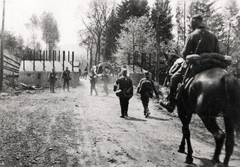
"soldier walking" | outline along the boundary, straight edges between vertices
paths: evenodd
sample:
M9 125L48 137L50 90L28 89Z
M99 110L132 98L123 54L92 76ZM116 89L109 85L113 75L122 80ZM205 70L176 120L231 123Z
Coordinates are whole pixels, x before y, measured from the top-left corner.
M51 93L55 93L54 89L56 81L57 81L57 75L54 68L52 68L52 72L50 73L48 77L48 81L50 82L50 91Z
M128 111L129 101L133 95L133 87L132 80L128 77L127 76L127 69L123 69L122 72L122 76L117 79L115 84L114 87L114 91L118 91L119 93L119 94L117 93L115 94L119 97L121 109L121 116L119 117L123 118L128 117Z
M152 80L151 81L149 77L149 73L147 70L145 73L145 77L141 79L138 85L137 92L138 93L141 95L141 99L144 109L144 115L146 119L150 114L148 106L149 102L149 98L152 98L153 96L153 91L154 91L157 98L158 98L158 93L156 89Z
M69 91L69 82L71 79L71 75L70 77L71 74L69 70L68 71L68 67L65 68L67 69L63 72L62 76L63 82L63 89L65 92L65 87L67 84L68 93Z
M93 66L91 70L90 81L91 86L90 87L90 95L92 95L92 93L94 90L97 97L98 95L98 93L96 88L97 78L96 70L96 66Z

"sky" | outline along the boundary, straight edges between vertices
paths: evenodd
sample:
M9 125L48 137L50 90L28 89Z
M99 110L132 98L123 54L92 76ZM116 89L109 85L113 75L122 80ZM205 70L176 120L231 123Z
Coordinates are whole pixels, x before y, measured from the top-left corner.
M60 34L60 41L58 45L66 45L79 43L78 32L79 30L84 28L81 18L87 11L90 0L6 0L5 9L5 20L4 29L12 32L17 36L23 36L25 43L30 36L29 30L27 30L25 25L29 20L33 13L40 17L44 11L53 13L54 16L57 21ZM2 24L3 0L0 0L0 20ZM171 5L174 11L177 0L171 0ZM155 0L148 0L150 8L152 7ZM218 4L222 5L228 1L226 0L219 0ZM121 0L114 0L117 2L121 2ZM38 38L41 39L41 35L39 35Z

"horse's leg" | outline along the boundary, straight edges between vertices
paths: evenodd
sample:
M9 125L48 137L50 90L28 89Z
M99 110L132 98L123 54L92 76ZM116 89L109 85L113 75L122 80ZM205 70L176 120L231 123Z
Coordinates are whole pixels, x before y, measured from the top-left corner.
M211 132L214 137L216 143L215 152L212 160L214 164L215 163L220 163L219 156L221 152L221 148L222 149L225 137L225 136L224 132L220 129L216 121L216 118L214 117L209 118L203 117L201 117L202 120L205 126L208 130L209 131Z
M186 139L187 145L188 150L186 159L185 163L191 164L192 162L193 164L193 157L192 159L193 150L191 145L190 134L189 125L191 121L192 115L193 114L187 115L183 115L179 114L180 116L179 117L181 121L183 126L182 129L183 136L181 144L179 147L179 149L184 149L185 142L184 139Z
M178 150L179 153L185 153L185 139L184 134L182 137L181 143ZM182 133L183 133L183 129L182 128Z
M224 117L225 126L226 132L226 136L225 147L226 153L224 161L224 165L227 166L228 166L228 165L230 158L231 154L232 156L234 145L234 126L232 120L232 118L226 117Z

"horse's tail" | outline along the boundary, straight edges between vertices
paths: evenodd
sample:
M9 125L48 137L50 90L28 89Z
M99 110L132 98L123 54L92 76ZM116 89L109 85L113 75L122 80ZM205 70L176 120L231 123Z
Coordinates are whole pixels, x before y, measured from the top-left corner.
M225 88L227 97L229 104L228 106L231 112L230 115L234 121L235 127L238 134L240 134L240 84L236 78L229 74L224 77L225 83Z

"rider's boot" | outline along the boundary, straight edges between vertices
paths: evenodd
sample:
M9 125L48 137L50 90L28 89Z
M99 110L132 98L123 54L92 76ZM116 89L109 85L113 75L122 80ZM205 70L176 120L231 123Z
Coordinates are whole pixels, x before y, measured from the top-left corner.
M170 91L169 97L169 101L164 102L160 102L160 105L167 109L168 112L172 113L174 111L176 102L175 103L176 99L175 101L175 96L173 93L172 95Z
M169 101L165 102L160 102L160 105L167 109L168 112L172 113L174 111L176 103L176 98L175 100L177 89L177 83L172 83L172 85L170 85L170 92L169 96L167 100Z

